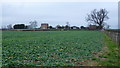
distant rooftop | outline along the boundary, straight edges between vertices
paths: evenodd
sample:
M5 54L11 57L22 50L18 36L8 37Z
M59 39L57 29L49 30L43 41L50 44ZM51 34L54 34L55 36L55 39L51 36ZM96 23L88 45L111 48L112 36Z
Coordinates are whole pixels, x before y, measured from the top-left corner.
M49 24L47 23L40 23L43 24Z

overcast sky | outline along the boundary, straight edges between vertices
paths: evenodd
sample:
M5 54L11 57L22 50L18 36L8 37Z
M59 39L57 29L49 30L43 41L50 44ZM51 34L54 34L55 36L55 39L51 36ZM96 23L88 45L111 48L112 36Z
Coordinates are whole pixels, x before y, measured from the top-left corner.
M2 14L0 14L0 18L2 18L2 25L0 25L0 26L4 26L10 24L14 25L15 24L20 24L20 23L28 25L30 21L32 21L36 20L38 23L38 27L40 27L40 24L45 22L46 23L47 23L52 26L55 26L59 24L60 25L66 25L66 22L69 22L71 26L87 26L88 24L85 20L85 18L89 12L90 13L93 9L98 9L98 10L102 8L106 8L104 9L108 10L109 14L108 15L110 19L105 22L111 26L111 28L117 29L115 28L118 28L118 3L116 2L4 2L6 3L2 3Z

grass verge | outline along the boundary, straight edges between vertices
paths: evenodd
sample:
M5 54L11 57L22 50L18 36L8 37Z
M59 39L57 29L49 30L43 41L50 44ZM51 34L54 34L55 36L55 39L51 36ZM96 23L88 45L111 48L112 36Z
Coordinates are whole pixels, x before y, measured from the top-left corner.
M91 60L96 61L98 62L98 66L115 66L120 67L120 58L119 51L120 53L119 47L115 42L111 40L111 38L106 35L105 36L105 40L104 38L105 44L105 49L103 49L102 53L97 57L96 57Z

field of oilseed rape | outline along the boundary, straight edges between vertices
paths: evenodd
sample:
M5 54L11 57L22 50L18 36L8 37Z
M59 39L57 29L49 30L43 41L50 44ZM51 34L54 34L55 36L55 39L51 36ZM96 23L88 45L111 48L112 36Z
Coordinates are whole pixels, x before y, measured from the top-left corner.
M103 37L103 33L99 31L3 31L2 34L2 55L3 53L2 60L2 66L38 66L78 66L82 65L80 62L91 58L94 57L94 53L101 51L103 44L104 46Z

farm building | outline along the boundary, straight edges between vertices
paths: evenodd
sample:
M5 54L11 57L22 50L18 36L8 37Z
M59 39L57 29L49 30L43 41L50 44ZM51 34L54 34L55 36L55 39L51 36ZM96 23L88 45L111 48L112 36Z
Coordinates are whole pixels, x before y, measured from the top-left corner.
M80 28L76 26L72 26L71 29L78 29Z
M46 23L42 23L40 28L43 29L48 29L48 26L50 26Z
M95 25L89 25L89 29L92 30L98 29L97 28L97 26Z

